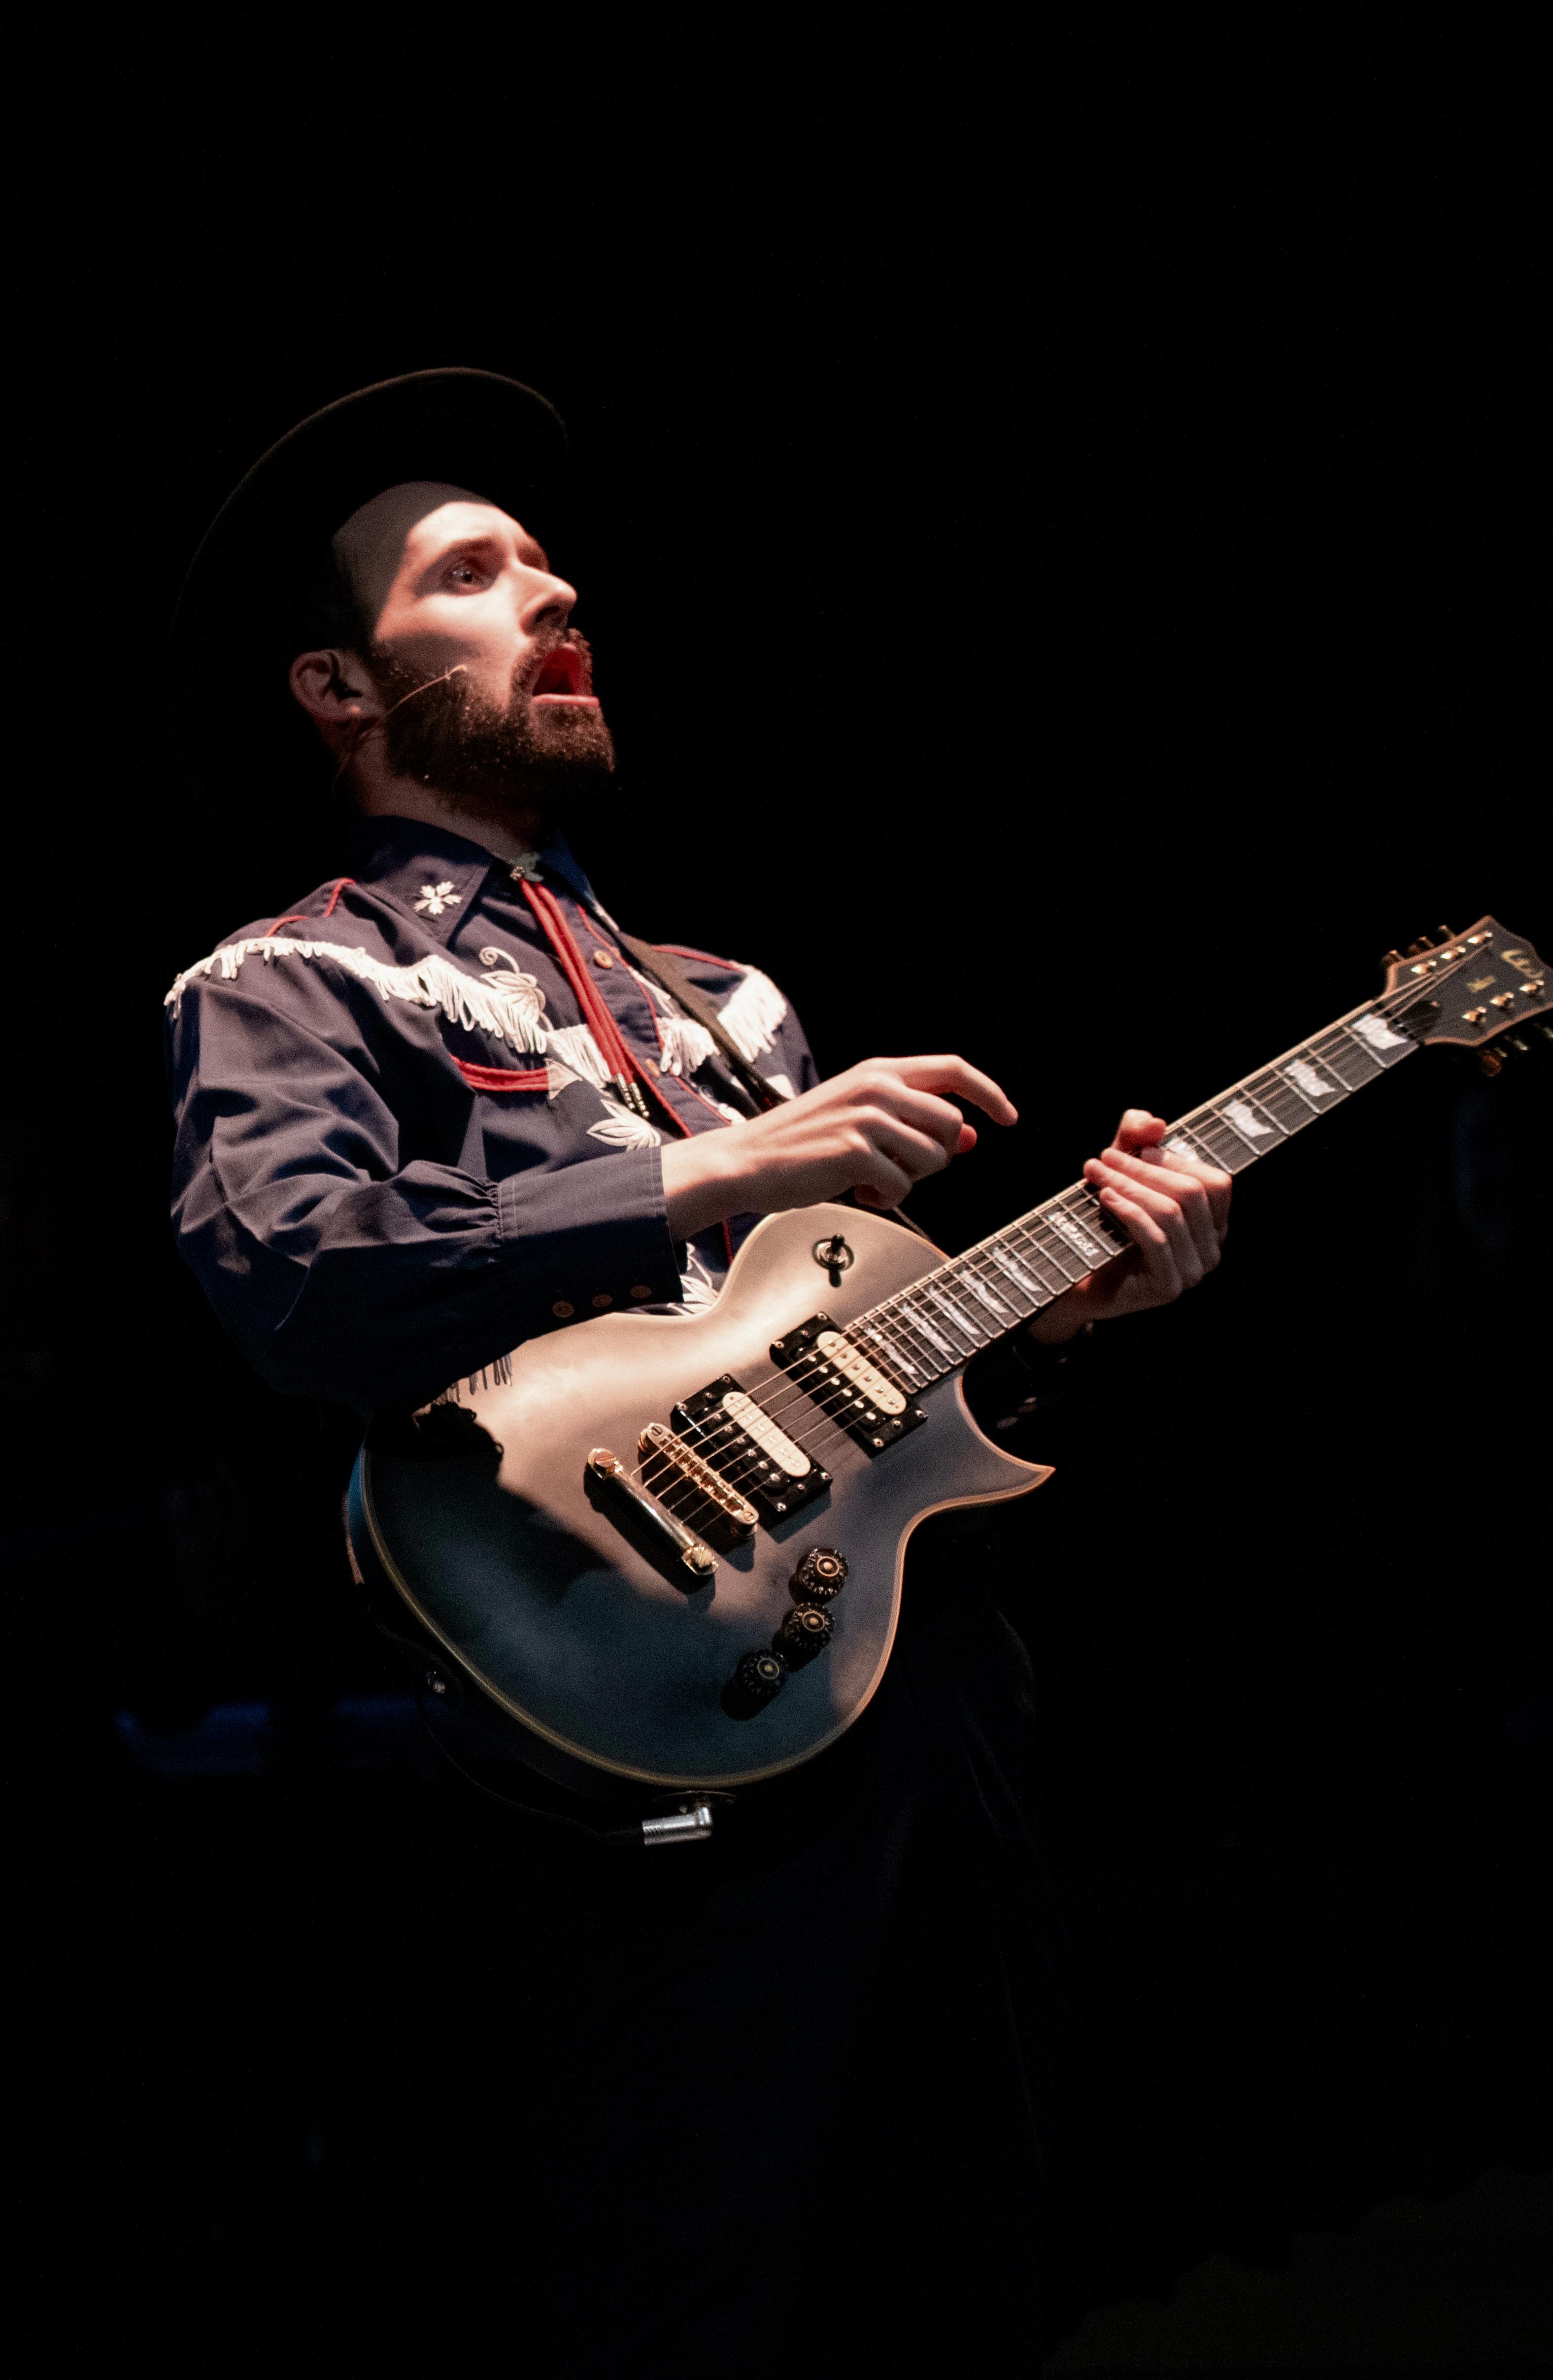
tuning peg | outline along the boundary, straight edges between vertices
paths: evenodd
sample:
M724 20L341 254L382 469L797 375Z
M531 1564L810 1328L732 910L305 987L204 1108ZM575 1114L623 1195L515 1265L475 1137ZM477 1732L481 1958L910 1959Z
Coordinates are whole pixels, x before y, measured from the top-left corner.
M1383 967L1401 963L1403 953L1399 950L1393 947L1382 954L1379 963Z
M1477 1059L1480 1072L1490 1079L1497 1078L1503 1071L1504 1058L1501 1049L1492 1048L1482 1051Z
M1441 924L1436 930L1436 941L1442 944L1450 942L1453 939L1452 931L1448 924Z
M1412 941L1407 947L1405 956L1412 958L1428 951L1432 946L1427 938L1420 937Z

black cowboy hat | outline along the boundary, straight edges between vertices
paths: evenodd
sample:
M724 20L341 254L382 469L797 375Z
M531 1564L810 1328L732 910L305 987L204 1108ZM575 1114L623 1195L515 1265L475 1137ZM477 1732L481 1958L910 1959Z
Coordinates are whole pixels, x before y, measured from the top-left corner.
M181 768L203 812L238 797L254 829L295 814L298 801L316 805L334 764L288 689L286 672L303 642L308 600L334 533L362 504L390 486L419 479L451 482L498 504L542 539L552 531L566 466L566 431L555 409L537 392L505 376L473 369L447 368L415 372L358 390L302 420L257 461L226 500L198 549L175 608L166 674L170 719Z

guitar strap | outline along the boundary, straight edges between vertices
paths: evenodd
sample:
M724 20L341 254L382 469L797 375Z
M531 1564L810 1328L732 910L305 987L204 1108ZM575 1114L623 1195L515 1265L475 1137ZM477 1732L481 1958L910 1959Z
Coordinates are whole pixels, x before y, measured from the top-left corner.
M670 953L615 927L615 936L640 969L671 994L686 1014L708 1031L735 1078L756 1104L758 1111L767 1111L784 1104L786 1096L758 1074L735 1045L706 994L691 982L678 960Z

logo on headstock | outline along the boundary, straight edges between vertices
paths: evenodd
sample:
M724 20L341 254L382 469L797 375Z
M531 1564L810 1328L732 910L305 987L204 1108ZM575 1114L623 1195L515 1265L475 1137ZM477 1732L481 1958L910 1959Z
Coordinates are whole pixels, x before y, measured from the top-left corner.
M1523 973L1529 975L1537 971L1540 963L1534 954L1519 949L1502 950L1498 954L1502 960Z
M1497 978L1491 974L1479 978L1472 979L1469 988L1474 993L1487 990Z

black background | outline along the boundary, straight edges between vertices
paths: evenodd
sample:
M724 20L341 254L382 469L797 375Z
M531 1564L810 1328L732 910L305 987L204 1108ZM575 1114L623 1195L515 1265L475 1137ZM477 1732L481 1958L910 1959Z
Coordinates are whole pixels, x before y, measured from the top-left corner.
M175 2369L259 2369L308 2317L346 2352L417 2355L467 2327L471 2240L507 2257L506 2349L535 2321L520 2156L523 2042L496 2073L447 1977L418 1879L480 1876L452 1793L417 1751L346 1775L324 1719L343 1696L403 1691L354 1614L332 1532L344 1439L249 1383L169 1247L159 1001L175 970L330 871L339 826L249 786L237 717L231 802L194 811L170 779L158 709L163 638L181 569L227 487L289 423L349 387L429 362L476 362L543 387L571 426L576 496L554 559L576 582L621 756L619 803L576 835L605 898L632 930L736 952L783 982L827 1071L873 1051L957 1047L1004 1082L1023 1117L916 1199L925 1226L955 1247L1068 1180L1130 1101L1179 1111L1366 995L1383 948L1487 910L1553 948L1534 834L1545 769L1532 646L1534 292L1529 156L1514 54L1231 52L1199 30L1143 55L842 57L748 59L718 99L671 54L599 91L552 30L550 86L506 56L373 65L274 46L209 82L137 48L82 85L52 61L21 206L26 424L17 449L28 588L12 638L17 1059L6 1080L7 1521L27 1800L17 1907L48 2119L38 2195L66 2257L50 2319L82 2358L102 2313ZM1535 1612L1546 1084L1531 1060L1498 1083L1431 1052L1243 1184L1225 1269L1181 1309L1106 1333L1098 1379L1036 1446L1059 1475L988 1539L1041 1686L1050 1841L1074 1939L1051 2280L1054 2335L1100 2302L1160 2289L1209 2248L1276 2263L1294 2230L1549 2156L1537 1925L1550 1689ZM127 1759L118 1712L173 1740L212 1706L265 1701L285 1747L259 1779L166 1781Z

